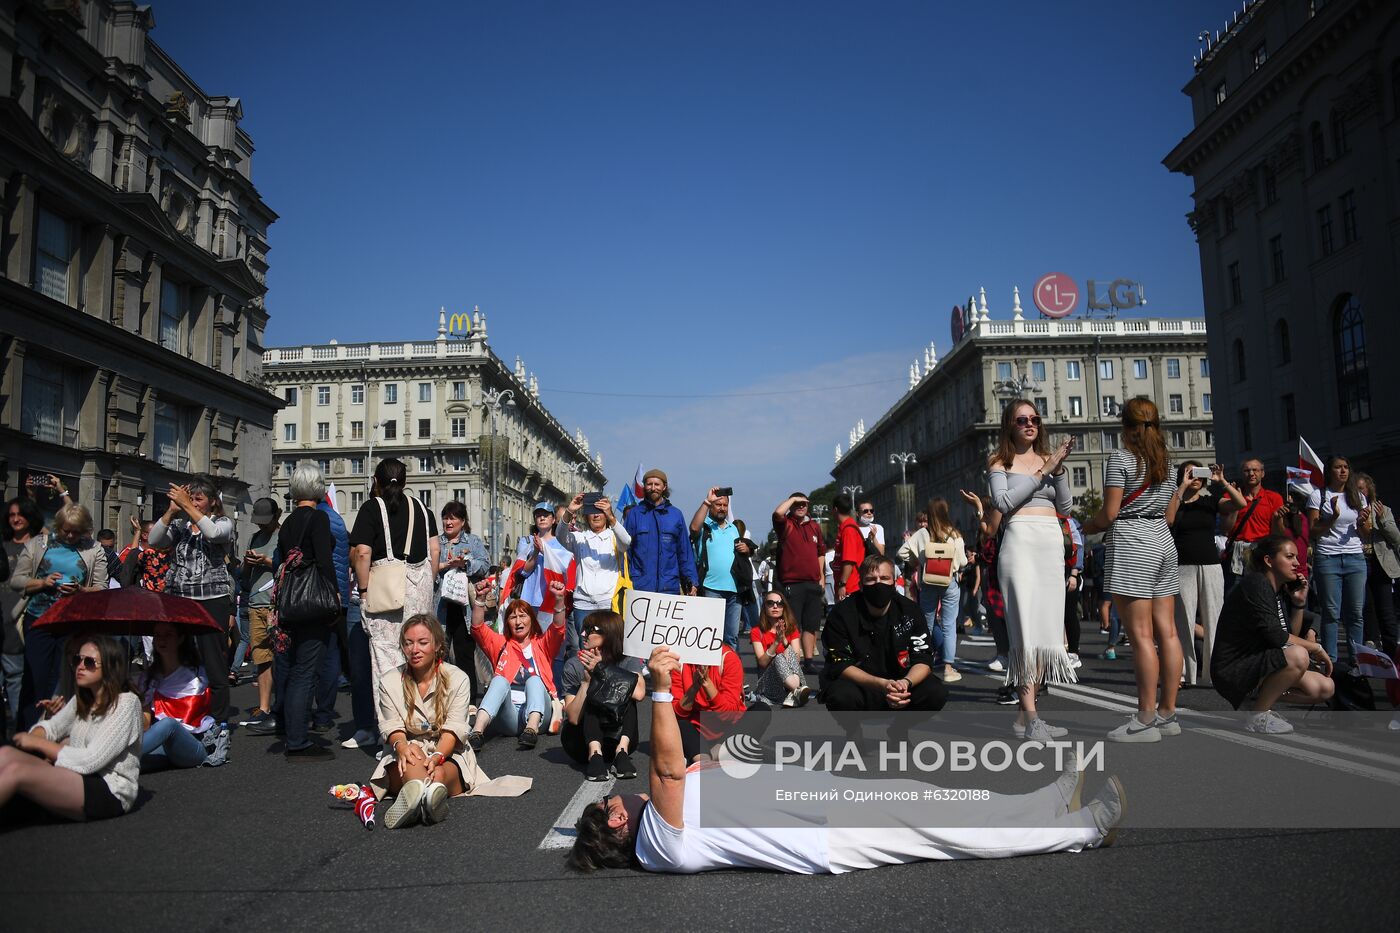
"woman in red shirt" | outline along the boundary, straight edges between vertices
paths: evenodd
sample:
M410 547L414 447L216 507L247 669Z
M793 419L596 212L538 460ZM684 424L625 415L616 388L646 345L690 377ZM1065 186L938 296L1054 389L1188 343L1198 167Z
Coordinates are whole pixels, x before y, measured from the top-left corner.
M760 701L770 706L799 707L805 705L810 696L810 688L802 681L800 631L795 617L781 591L775 590L764 596L759 624L751 630L751 640L760 675L755 690Z
M739 655L727 643L722 645L720 663L713 666L685 664L672 682L673 704L679 723L686 762L691 763L702 757L711 757L711 746L723 738L727 731L743 714L746 708L742 697L743 669Z

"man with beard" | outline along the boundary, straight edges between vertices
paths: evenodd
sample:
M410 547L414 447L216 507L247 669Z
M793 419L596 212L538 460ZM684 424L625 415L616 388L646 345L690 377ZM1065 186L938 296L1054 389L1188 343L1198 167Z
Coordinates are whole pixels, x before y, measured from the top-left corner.
M643 475L644 500L626 513L622 524L632 539L628 554L630 576L635 589L639 591L674 594L696 595L697 573L688 527L679 509L672 506L666 497L669 490L666 474L658 469L650 469Z

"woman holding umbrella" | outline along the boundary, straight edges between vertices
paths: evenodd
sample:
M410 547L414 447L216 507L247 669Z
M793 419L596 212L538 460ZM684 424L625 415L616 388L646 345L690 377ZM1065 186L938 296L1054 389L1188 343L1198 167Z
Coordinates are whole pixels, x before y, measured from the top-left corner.
M34 623L59 600L84 590L105 590L108 582L108 570L104 549L92 539L93 520L85 506L71 503L58 510L52 535L40 534L29 541L21 553L10 579L10 586L28 599L22 616L25 635L25 660L18 714L19 727L26 730L33 727L40 717L36 703L54 696L63 662L61 637L43 629L34 630Z

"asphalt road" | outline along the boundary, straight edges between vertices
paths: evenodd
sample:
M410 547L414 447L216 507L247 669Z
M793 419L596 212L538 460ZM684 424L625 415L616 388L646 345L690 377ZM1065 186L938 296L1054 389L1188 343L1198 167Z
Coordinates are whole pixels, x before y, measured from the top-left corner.
M1112 848L1079 854L918 864L836 876L800 877L733 871L681 878L617 870L583 878L564 869L563 850L542 848L575 792L595 793L550 737L529 754L498 738L480 758L486 772L531 775L535 787L520 799L454 799L446 823L396 832L364 830L351 812L328 806L330 784L368 779L374 760L364 752L340 750L335 762L289 765L274 740L237 733L227 767L143 776L142 798L133 814L97 824L30 824L0 828L0 844L9 865L0 880L5 930L163 930L248 929L358 930L376 927L479 929L505 926L576 931L654 923L704 929L796 930L916 926L968 930L1032 927L1038 930L1157 929L1384 929L1400 911L1400 832L1388 830L1127 829ZM1115 662L1087 661L1078 691L1058 691L1042 701L1047 717L1108 707L1133 690L1130 655ZM993 679L972 672L952 688L949 709L995 711ZM1182 703L1195 709L1224 710L1226 704L1207 690L1185 692ZM1229 766L1219 774L1201 773L1189 793L1210 795ZM965 643L960 651L974 667L993 653L986 644ZM1376 761L1400 751L1400 738L1380 735ZM1085 623L1085 656L1104 647L1093 626ZM1235 775L1262 794L1273 792L1266 777ZM253 689L236 688L234 702L251 706Z

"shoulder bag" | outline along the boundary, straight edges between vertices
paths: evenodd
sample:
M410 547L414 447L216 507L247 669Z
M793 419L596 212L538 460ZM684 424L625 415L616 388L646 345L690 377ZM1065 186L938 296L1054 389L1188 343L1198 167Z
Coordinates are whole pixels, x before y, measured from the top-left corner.
M440 598L461 606L468 606L470 602L471 583L468 572L463 569L453 568L445 572L441 577ZM450 547L447 541L446 535L439 535L439 553L448 552Z
M408 521L402 559L395 556L386 506L381 497L374 497L382 518L386 557L372 563L369 580L369 589L365 597L365 609L372 614L390 613L402 610L405 604L407 559L414 533L416 516L415 501L404 495L405 504L409 511Z
M339 592L334 582L326 579L315 562L308 559L301 546L305 541L313 515L308 515L297 546L289 550L279 569L273 596L276 613L275 624L281 627L304 623L328 623L340 610Z
M633 583L630 577L627 550L622 548L618 540L614 534L614 550L618 563L618 577L615 585L612 602L612 611L621 614L623 610L623 604L625 600L625 592L633 587Z

